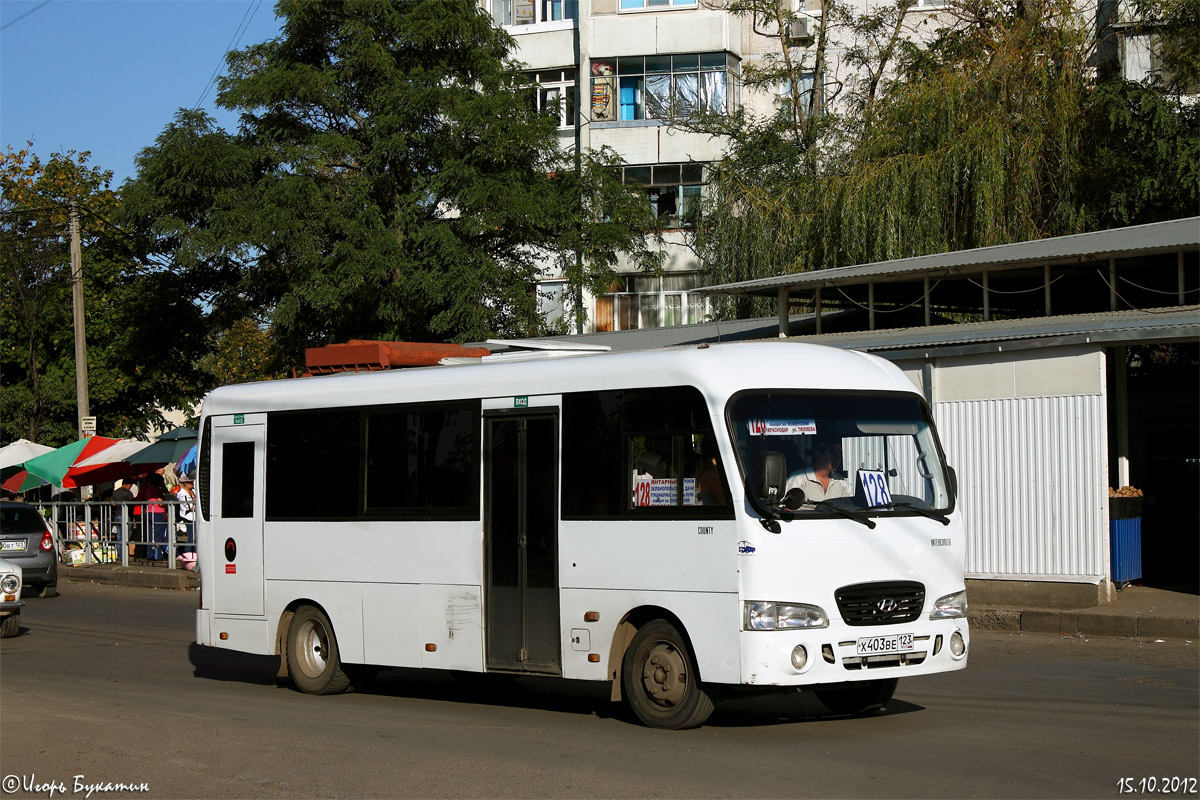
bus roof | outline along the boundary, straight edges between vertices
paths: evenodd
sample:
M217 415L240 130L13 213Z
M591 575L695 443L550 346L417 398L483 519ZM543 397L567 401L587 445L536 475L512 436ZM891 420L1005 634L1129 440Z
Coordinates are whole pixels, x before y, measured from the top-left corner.
M720 403L736 392L751 388L875 390L917 392L916 387L890 361L862 352L788 341L765 341L692 346L639 352L607 353L579 353L559 358L488 363L482 362L355 374L351 373L225 386L212 391L204 400L203 415L245 413L476 398L552 395L571 392L660 386L693 385L711 402Z

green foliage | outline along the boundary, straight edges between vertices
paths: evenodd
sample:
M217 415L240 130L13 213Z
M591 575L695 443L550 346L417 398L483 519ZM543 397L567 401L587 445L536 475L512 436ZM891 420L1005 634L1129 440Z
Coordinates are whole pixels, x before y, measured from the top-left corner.
M28 149L9 150L0 159L0 253L3 287L0 296L0 404L0 437L5 441L23 437L49 445L61 445L77 439L74 337L68 227L69 204L76 201L80 211L90 410L102 435L131 436L145 433L162 422L162 410L186 406L206 389L192 366L203 342L199 311L171 272L140 273L128 254L126 237L109 222L120 202L108 186L112 173L87 165L88 153L53 154L45 163Z
M470 0L323 2L283 0L276 7L284 22L281 37L229 55L229 75L221 81L220 105L243 112L238 134L224 134L204 115L184 111L139 158L139 175L125 191L127 222L140 230L146 253L172 259L209 302L220 329L239 319L265 317L274 338L296 364L305 347L353 338L458 341L541 332L533 283L546 260L574 263L576 247L589 256L572 277L582 285L595 281L614 264L616 248L645 255L654 220L643 201L640 215L623 214L629 193L614 189L615 176L590 171L598 159L583 158L586 173L579 176L558 148L554 119L533 109L522 71L506 55L514 43ZM580 193L600 188L581 205Z
M1200 204L1200 106L1179 104L1153 87L1115 79L1100 84L1092 94L1086 110L1084 139L1090 143L1078 178L1088 229L1103 229L1164 220L1198 213Z
M1199 167L1196 111L1151 86L1132 86L1115 80L1094 85L1092 21L1066 0L1009 3L975 0L950 7L956 23L930 37L927 48L914 47L900 32L912 29L906 1L864 16L834 4L825 7L808 63L822 64L821 50L831 27L851 41L845 61L856 69L836 83L845 93L844 116L826 112L824 122L800 129L785 113L767 120L745 118L720 169L695 244L716 283L997 244L1195 214ZM1157 4L1181 43L1173 74L1186 74L1189 37L1172 0L1146 0ZM726 314L763 313L771 309L740 299L721 310ZM777 68L767 78L787 76ZM740 6L773 5L762 0Z

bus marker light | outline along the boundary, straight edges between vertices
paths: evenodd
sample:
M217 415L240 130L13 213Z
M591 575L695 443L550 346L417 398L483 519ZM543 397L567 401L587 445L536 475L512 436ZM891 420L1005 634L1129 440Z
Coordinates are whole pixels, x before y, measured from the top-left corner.
M225 564L225 570L226 574L236 574L236 564Z
M225 641L223 640L228 640L229 636L227 632L221 632L219 635L220 640Z
M600 663L600 658L599 654L592 653L587 656L589 663Z
M437 645L434 643L425 643L425 652L435 652L437 649Z
M588 611L590 612L585 612L584 617L585 622L598 622L600 617L599 612L593 611Z

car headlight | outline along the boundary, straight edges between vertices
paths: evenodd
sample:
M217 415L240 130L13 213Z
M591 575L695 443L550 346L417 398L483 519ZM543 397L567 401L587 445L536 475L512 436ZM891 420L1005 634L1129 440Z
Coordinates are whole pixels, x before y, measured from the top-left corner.
M0 590L7 594L14 594L20 589L21 583L21 579L16 574L10 573L0 578Z
M968 607L966 592L963 590L938 598L935 602L929 616L931 620L967 617Z
M824 628L828 626L828 619L823 609L814 605L765 601L747 601L744 605L744 630L779 630Z

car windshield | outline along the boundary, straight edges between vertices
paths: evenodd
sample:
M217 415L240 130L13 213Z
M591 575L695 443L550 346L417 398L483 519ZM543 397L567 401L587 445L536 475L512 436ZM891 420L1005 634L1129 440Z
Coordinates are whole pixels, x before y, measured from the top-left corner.
M737 449L742 477L749 492L766 502L781 502L789 490L801 489L804 501L793 491L786 507L798 515L830 515L848 511L858 514L915 514L950 511L953 502L945 465L925 404L918 396L906 393L803 391L746 391L730 402L728 421ZM768 482L783 483L766 490L763 480L770 475Z

